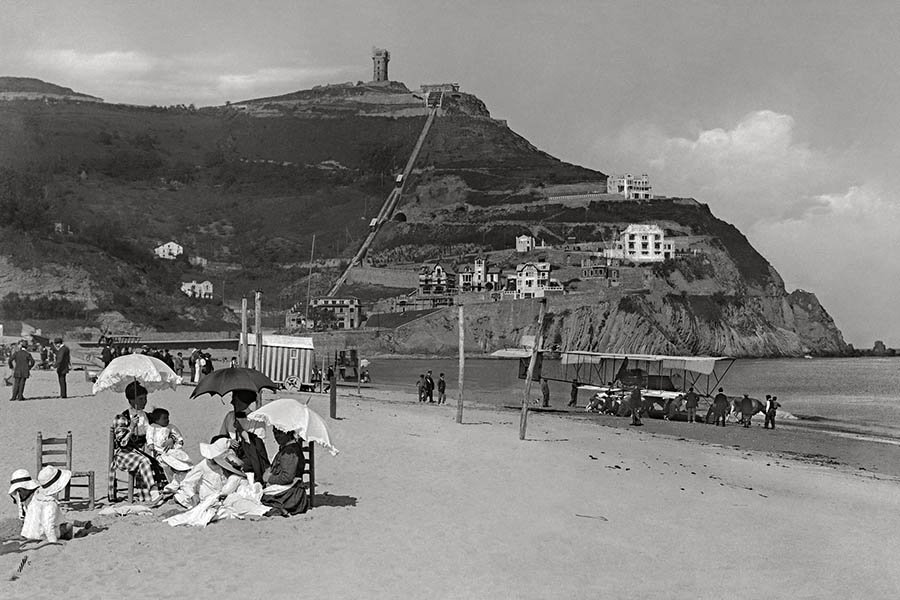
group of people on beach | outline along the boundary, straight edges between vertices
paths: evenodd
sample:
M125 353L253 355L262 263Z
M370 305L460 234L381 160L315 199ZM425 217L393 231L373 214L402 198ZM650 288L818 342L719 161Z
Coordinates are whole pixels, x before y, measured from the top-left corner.
M265 446L266 428L264 424L247 419L247 410L258 400L255 392L244 390L231 391L232 410L225 415L218 433L207 442L198 443L202 461L194 464L184 448L185 440L179 429L171 423L169 411L160 407L146 412L148 390L138 382L131 382L124 391L129 407L114 417L114 457L109 469L127 472L135 476L135 488L143 494L153 509L172 501L184 511L165 519L168 524L203 526L214 520L250 516L289 516L306 512L311 504L301 479L306 469L305 458L299 440L293 431L272 430L279 449L270 461ZM49 464L43 467L34 480L26 469L17 469L11 477L9 493L23 522L21 536L29 540L45 540L49 542L80 537L76 529L90 530L91 523L64 524L57 495L69 484L72 472ZM110 487L116 478L110 477Z
M31 370L36 366L36 362L29 348L28 340L21 340L13 350L7 352L6 364L9 370L9 375L4 377L5 383L12 386L12 392L10 401L22 401L26 400L24 395L26 383L31 374ZM41 355L42 362L50 359L46 357L52 356L52 367L58 374L60 398L67 398L67 382L66 377L71 368L71 357L69 348L64 344L62 338L56 337L52 343L52 354ZM46 368L50 368L49 364Z
M416 383L418 402L423 403L435 403L439 405L446 403L446 382L444 373L440 373L436 383L433 378L431 369L425 373L420 375ZM434 392L437 388L438 397L436 402L434 398Z

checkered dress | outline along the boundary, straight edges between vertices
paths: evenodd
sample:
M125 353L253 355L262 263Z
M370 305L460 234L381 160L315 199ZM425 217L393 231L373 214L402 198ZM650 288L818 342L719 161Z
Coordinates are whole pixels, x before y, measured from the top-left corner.
M115 477L115 470L134 472L136 476L136 486L142 496L149 495L149 488L156 484L161 488L167 480L160 465L143 451L146 441L146 436L140 435L132 435L130 431L131 418L127 410L114 418L114 434L116 447L114 459L110 465L109 494L113 498L113 488Z

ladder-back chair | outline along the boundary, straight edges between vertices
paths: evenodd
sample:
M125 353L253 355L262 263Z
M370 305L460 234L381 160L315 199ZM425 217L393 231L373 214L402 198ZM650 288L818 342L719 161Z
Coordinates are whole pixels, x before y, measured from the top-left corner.
M63 501L69 502L71 497L71 488L86 489L88 510L93 510L95 501L95 476L94 471L76 471L72 470L73 440L71 431L67 432L66 438L44 438L39 430L36 437L36 467L35 478L43 466L51 465L71 471L73 476L64 491ZM75 480L87 480L81 482Z
M314 507L315 491L315 465L314 442L308 442L301 440L300 445L305 461L305 468L302 477L305 481L307 485L308 496L310 509Z

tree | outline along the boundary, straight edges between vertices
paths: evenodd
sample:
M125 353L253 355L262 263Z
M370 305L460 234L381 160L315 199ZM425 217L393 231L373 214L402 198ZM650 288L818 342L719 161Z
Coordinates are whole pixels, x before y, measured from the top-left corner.
M46 196L43 182L33 175L6 168L0 168L0 225L8 226L25 231L31 231L48 228L50 223L50 202Z

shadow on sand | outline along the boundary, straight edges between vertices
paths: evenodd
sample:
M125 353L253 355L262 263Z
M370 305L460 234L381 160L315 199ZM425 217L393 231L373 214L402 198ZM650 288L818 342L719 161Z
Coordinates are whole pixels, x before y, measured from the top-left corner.
M338 495L334 495L327 493L321 494L316 494L315 499L315 507L317 508L323 506L346 507L355 507L357 504L357 498L352 496Z

